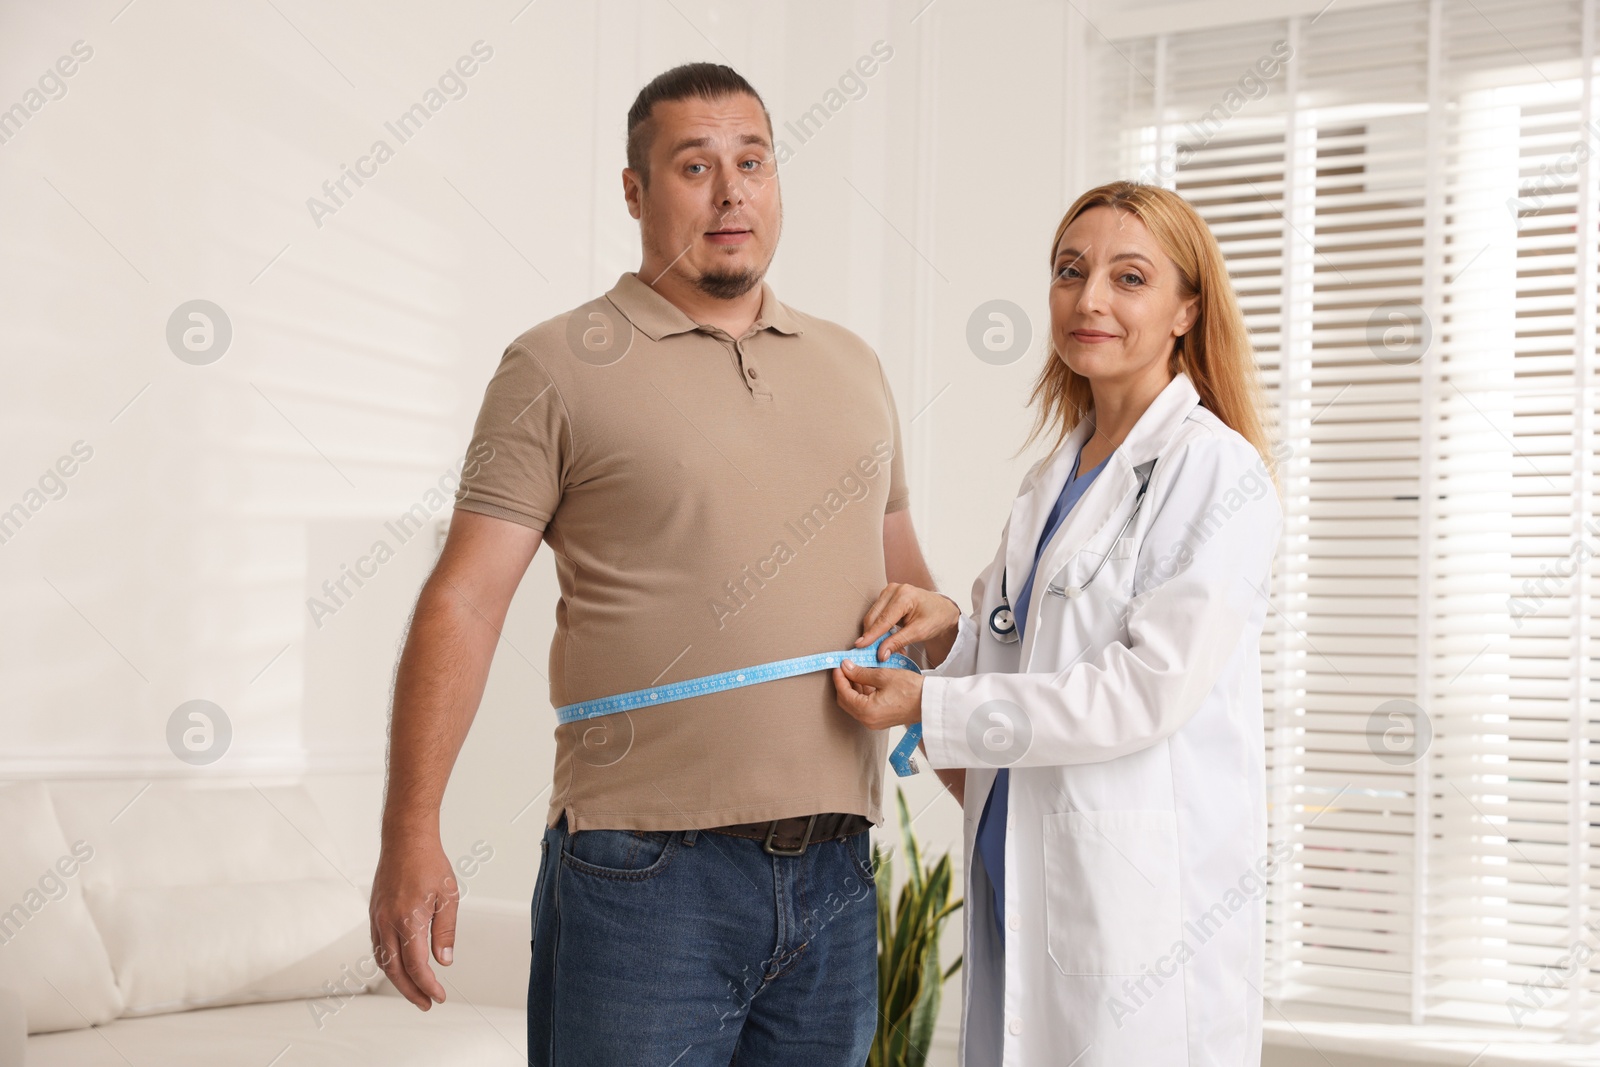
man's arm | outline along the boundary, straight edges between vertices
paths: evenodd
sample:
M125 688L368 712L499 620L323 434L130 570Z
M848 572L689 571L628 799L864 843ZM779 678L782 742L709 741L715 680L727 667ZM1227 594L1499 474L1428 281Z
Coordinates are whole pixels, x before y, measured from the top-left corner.
M440 809L449 775L481 701L493 655L513 594L541 542L542 534L525 525L456 509L441 556L419 594L396 673L391 720L381 850L369 905L370 931L380 965L401 994L424 1011L446 995L428 962L429 946L440 965L451 963L459 888L439 836Z
M883 529L886 582L908 584L932 591L937 588L922 554L912 523L910 508L885 513ZM935 769L936 774L959 803L963 803L965 769ZM924 643L927 663L942 663L955 642L953 634L946 638L930 639Z

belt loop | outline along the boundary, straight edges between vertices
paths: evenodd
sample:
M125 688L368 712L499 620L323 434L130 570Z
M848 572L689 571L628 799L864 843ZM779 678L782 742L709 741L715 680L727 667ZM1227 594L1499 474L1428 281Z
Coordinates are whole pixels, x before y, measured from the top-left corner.
M683 844L688 847L694 847L699 831L698 829L689 829L684 832Z

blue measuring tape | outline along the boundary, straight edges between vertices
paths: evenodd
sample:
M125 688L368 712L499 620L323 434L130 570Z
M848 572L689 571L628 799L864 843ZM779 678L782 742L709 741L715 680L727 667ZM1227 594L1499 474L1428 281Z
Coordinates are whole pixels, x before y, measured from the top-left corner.
M662 705L671 702L835 668L845 659L863 666L902 668L920 672L918 664L898 651L881 663L877 660L878 645L890 634L886 633L868 646L787 659L562 706L555 710L560 724ZM910 725L900 742L891 752L889 760L897 775L903 777L919 773L913 756L922 736L921 723Z

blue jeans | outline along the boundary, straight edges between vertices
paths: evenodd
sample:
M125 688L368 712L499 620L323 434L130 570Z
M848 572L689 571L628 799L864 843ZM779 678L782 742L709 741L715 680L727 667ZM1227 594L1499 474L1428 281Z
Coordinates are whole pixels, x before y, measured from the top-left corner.
M877 1023L876 897L868 832L810 845L800 857L770 856L759 841L706 831L587 830L568 835L564 818L545 832L533 904L532 960L528 1000L528 1063L537 1067L727 1067L731 1064L758 1067L859 1067L865 1062Z

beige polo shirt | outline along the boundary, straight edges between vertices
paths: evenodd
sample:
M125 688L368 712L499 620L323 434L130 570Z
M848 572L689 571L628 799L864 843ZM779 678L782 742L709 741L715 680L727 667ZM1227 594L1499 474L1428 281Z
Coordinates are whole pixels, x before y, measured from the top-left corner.
M560 590L548 663L550 704L558 706L776 660L851 647L866 609L886 583L882 534L885 514L909 505L896 407L876 354L859 336L836 324L787 308L763 282L761 314L742 338L694 321L630 272L608 294L529 329L507 348L485 394L455 506L539 529L554 555ZM821 672L554 727L557 748L548 825L565 812L570 828L689 829L831 811L860 813L878 824L888 735L865 729L836 706L830 674ZM529 713L550 714L531 700Z

